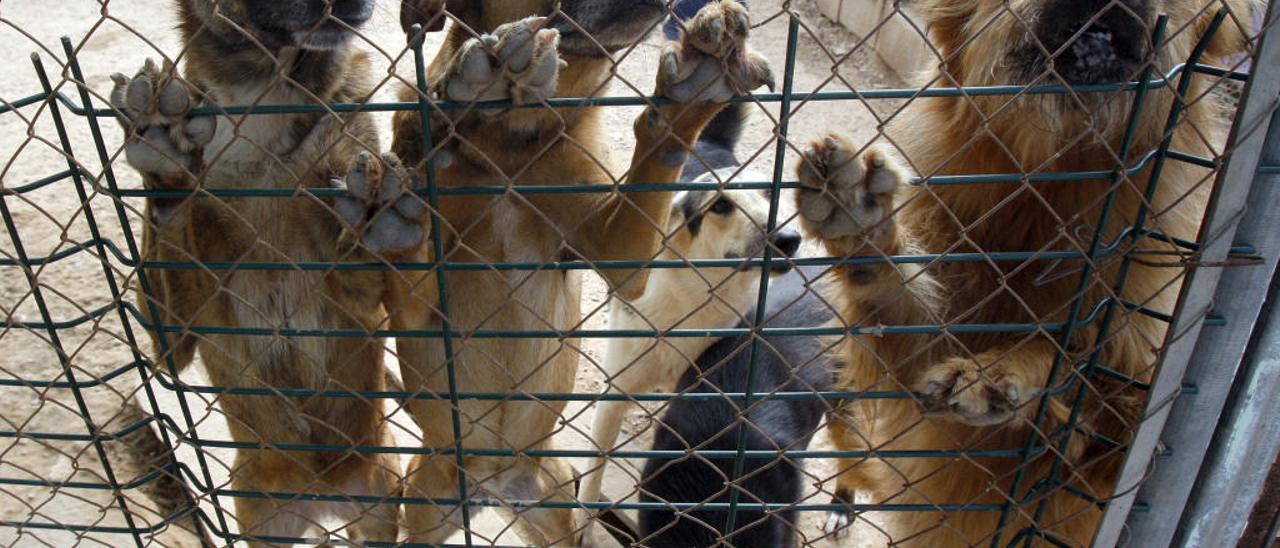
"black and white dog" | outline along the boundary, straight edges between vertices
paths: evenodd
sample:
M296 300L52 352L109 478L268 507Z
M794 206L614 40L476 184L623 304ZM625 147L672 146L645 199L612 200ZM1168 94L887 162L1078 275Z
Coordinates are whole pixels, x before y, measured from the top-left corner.
M769 393L825 391L832 387L836 365L830 351L835 341L813 336L765 336L758 345L753 391L758 399L745 414L746 449L757 451L804 450L830 406L820 399L770 399ZM767 513L760 510L738 510L734 531L726 531L728 512L723 509L696 509L682 512L672 509L640 511L639 543L649 546L711 546L722 540L733 546L783 547L795 545L796 511L783 509ZM671 403L657 425L653 450L736 450L743 402L724 397L705 400L676 400ZM687 457L649 459L644 469L640 489L642 502L728 503L734 458ZM679 382L678 392L703 393L745 393L751 358L751 336L721 339L703 354ZM808 284L821 273L821 269L802 268L773 279L766 308L764 327L803 327L827 324L835 315ZM772 456L747 458L735 488L741 491L740 503L796 504L803 494L802 464L796 459Z

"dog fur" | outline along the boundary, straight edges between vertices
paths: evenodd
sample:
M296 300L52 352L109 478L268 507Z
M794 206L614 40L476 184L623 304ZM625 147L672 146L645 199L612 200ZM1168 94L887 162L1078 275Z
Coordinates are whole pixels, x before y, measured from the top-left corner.
M462 101L509 99L518 104L538 103L552 97L598 96L611 78L612 52L637 41L662 20L662 1L583 0L564 3L554 15L549 0L480 0L447 3L455 22L428 71L432 98ZM629 260L654 258L670 211L670 192L542 195L441 196L438 212L445 260L470 263ZM442 186L607 183L616 180L599 162L607 156L597 108L472 109L435 114L430 121L435 148L427 150L418 113L396 115L392 151L424 182L429 158ZM635 155L623 181L656 183L676 181L698 133L731 97L771 82L766 62L745 50L746 16L735 5L715 3L696 18L684 40L663 50L657 93L678 102L646 108L635 124ZM432 272L392 273L387 307L394 329L513 330L572 330L580 323L578 273L558 271L492 271L452 271L444 276L452 298L446 322L438 310L437 280ZM571 393L580 351L575 339L524 338L502 339L463 338L451 340L456 388L463 392ZM379 180L380 174L397 172L397 159L388 157L352 171L346 184L365 200L362 243L387 257L423 261L437 259L418 231L379 229L426 221L416 209L398 207L405 187ZM540 401L466 401L459 403L464 446L528 451L549 448L565 403ZM467 456L463 465L472 495L515 500L574 500L573 471L559 458ZM443 339L404 337L396 345L407 389L442 394L451 386ZM415 457L406 474L409 497L457 498L460 473L454 455L441 452ZM573 515L570 509L514 508L516 531L528 542L544 545L575 542ZM459 528L461 515L456 507L410 504L405 511L411 542L439 543ZM455 448L449 401L414 399L407 407L423 430L424 448ZM616 294L633 299L643 291L648 273L644 268L601 272ZM404 100L419 100L418 90L405 89Z
M759 397L747 413L746 451L805 450L831 404L819 399L777 399L768 395L777 392L820 392L830 390L835 381L837 340L829 338L767 335L761 339L756 360L756 375L752 390ZM796 545L799 523L795 510L785 508L768 513L740 508L733 531L727 531L727 511L698 509L690 511L640 510L639 544L658 547L711 546L723 541L734 546L784 547ZM698 449L737 450L737 427L742 416L741 402L725 399L708 401L674 400L657 423L652 449L665 451ZM733 459L684 457L675 459L653 458L646 463L639 488L642 502L728 503L727 485L733 473ZM746 392L752 336L720 339L703 353L679 381L678 393L731 393ZM834 310L808 285L822 273L818 268L806 267L772 279L763 328L801 327L825 324L834 317ZM736 488L743 492L740 502L791 505L801 502L804 489L803 460L789 457L747 458ZM741 326L750 326L756 313L749 309Z
M830 422L839 449L950 450L1022 449L1031 437L1059 448L1062 437L1044 438L1068 422L1078 390L1085 390L1077 427L1061 454L1066 464L1055 479L1097 501L1109 497L1123 453L1100 439L1127 440L1140 419L1145 393L1129 382L1103 375L1080 376L1070 365L1088 359L1099 333L1096 320L1078 328L1064 350L1056 332L881 336L852 338L843 348L841 385L850 390L912 390L920 400L860 400ZM1102 181L905 187L905 171L885 149L864 149L834 134L815 142L804 152L798 208L807 231L821 237L832 256L1088 249L1109 183ZM1147 37L1157 11L1170 14L1170 40L1155 53L1157 75L1184 60L1205 29L1218 2L1030 0L1026 2L930 0L920 4L945 64L928 80L939 85L1090 83L1134 78L1150 55ZM1115 93L1071 96L917 98L887 131L906 159L922 175L1112 170L1133 95ZM845 266L835 269L845 306L840 321L848 326L1065 322L1080 277L1081 261L1013 263L981 261L911 265ZM858 492L870 492L874 502L900 504L1006 504L1018 458L944 458L842 459L834 501L848 504ZM1015 506L1001 534L1005 542L1030 528L1072 545L1088 545L1101 515L1100 507L1059 487ZM1211 181L1210 170L1169 161L1153 196L1148 225L1176 238L1195 239ZM1000 512L890 513L886 532L894 545L957 546L991 543ZM1098 362L1141 383L1149 380L1166 327L1157 320L1119 306ZM1182 271L1134 261L1119 297L1159 311L1172 311ZM1174 150L1215 157L1201 136L1222 137L1225 119L1209 99L1192 101L1172 138ZM1159 145L1173 93L1153 89L1142 111L1129 162ZM1145 172L1120 184L1109 223L1102 227L1102 242L1109 243L1134 222L1148 184ZM1119 260L1104 261L1083 292L1085 313L1109 295L1118 281ZM1245 49L1242 31L1230 19L1208 45L1208 58L1217 59ZM1053 450L1031 457L1018 497L1049 475ZM1049 397L1044 423L1032 428L1056 355L1068 356L1053 386L1066 389ZM1147 238L1129 253L1169 251L1172 245ZM850 515L832 514L827 529L842 531ZM1207 90L1207 77L1198 77L1189 97L1200 98ZM1225 1L1240 17L1248 17L1247 2ZM1044 512L1036 521L1036 507L1043 500ZM1091 55L1101 46L1111 55Z
M197 262L370 260L370 256L340 244L343 226L330 201L310 197L197 199L196 189L327 187L330 178L343 175L358 150L379 150L378 137L368 114L282 114L246 116L189 117L189 109L202 104L230 105L359 102L368 99L372 81L368 58L349 44L349 27L358 27L372 14L372 0L341 0L326 13L325 2L310 0L228 0L220 2L177 1L186 67L180 77L169 63L161 67L150 61L132 79L116 73L111 98L127 132L126 156L149 190L191 190L192 197L148 199L142 237L143 260ZM149 322L181 326L376 330L381 319L382 277L380 273L243 270L146 270L149 291L137 301ZM212 384L227 387L369 391L384 391L383 342L373 337L297 337L180 333L170 336L153 331L157 364L171 360L178 371L189 365L198 349ZM222 395L218 399L234 441L265 444L392 445L379 402L353 398ZM236 451L230 488L243 491L378 496L399 495L399 464L393 455L358 454L353 451L296 451L247 449ZM350 540L396 541L399 519L398 505L348 502L279 502L255 498L235 498L235 514L243 535L302 537L328 515L344 520Z

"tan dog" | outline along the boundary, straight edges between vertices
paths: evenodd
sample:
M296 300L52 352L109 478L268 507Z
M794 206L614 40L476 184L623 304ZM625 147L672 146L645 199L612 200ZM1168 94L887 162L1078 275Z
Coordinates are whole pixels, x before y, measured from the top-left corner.
M1019 458L984 457L841 460L836 502L851 503L855 492L871 490L874 502L898 504L1003 504L1047 480L1078 390L1087 390L1056 480L1098 501L1109 497L1123 453L1100 439L1126 441L1138 422L1146 393L1123 377L1149 382L1166 324L1121 307L1103 343L1099 362L1120 375L1080 375L1100 333L1097 319L1078 328L1064 350L1056 332L854 337L845 346L844 385L851 390L911 390L923 395L921 401L865 399L849 407L847 417L831 422L833 437L842 449L917 450L1021 450L1033 435L1038 446L1052 446L1033 455L1017 493L1009 494ZM905 172L887 152L874 148L867 151L836 135L813 143L799 169L798 209L806 226L836 256L1089 249L1108 186L1108 181L1064 181L1036 184L988 184L905 188ZM1186 59L1220 2L1030 0L1026 2L931 0L922 5L950 77L930 81L967 86L1036 83L1086 84L1132 80L1151 56L1150 29L1158 12L1170 14L1169 39L1155 54L1157 75ZM1100 95L938 98L916 100L889 132L907 159L924 175L1113 170L1132 100L1131 92ZM847 303L842 320L850 326L1065 322L1079 283L1082 260L1010 262L952 262L923 265L841 267L837 271ZM1001 537L1006 543L1031 528L1072 545L1088 545L1102 513L1098 506L1058 485L1014 506ZM1170 160L1153 195L1147 227L1194 241L1211 181L1209 170ZM959 546L991 543L1000 512L891 513L887 533L894 545ZM1182 271L1133 263L1119 298L1160 311L1172 311ZM1194 101L1173 136L1173 149L1213 157L1201 135L1221 137L1225 118L1206 100ZM1134 223L1149 183L1146 172L1120 184L1110 221L1101 230L1106 245ZM1167 89L1152 92L1142 112L1129 163L1158 146L1173 94ZM1084 315L1111 294L1119 279L1119 259L1102 260L1084 292ZM1243 50L1242 32L1229 20L1208 45L1210 59ZM1053 387L1068 387L1051 395L1043 423L1033 426L1057 354L1067 354ZM1173 249L1169 244L1145 238L1136 252ZM828 522L829 531L848 526L848 515L835 513ZM1250 7L1243 1L1228 1L1237 16L1247 19ZM1208 79L1199 77L1189 97L1200 98Z
M429 70L432 98L466 102L509 99L517 103L538 103L552 96L571 97L599 95L611 76L611 53L640 39L666 14L662 1L568 0L551 20L553 2L545 0L487 0L447 4L462 24L454 25ZM445 260L471 263L627 260L654 258L670 210L670 193L649 192L629 194L594 194L447 196L439 200ZM597 108L459 110L432 117L433 142L450 152L436 173L442 186L608 183L615 180L599 162L606 157L607 138L602 134ZM746 51L747 17L732 1L712 4L693 22L683 43L671 45L663 52L656 93L678 103L647 108L635 122L636 148L625 182L675 182L700 131L731 97L770 82L767 64ZM447 325L454 330L565 331L579 326L579 275L560 271L451 271L446 277L450 299ZM456 338L451 341L457 388L462 392L571 393L579 356L575 340L548 338ZM346 182L362 199L367 214L348 217L363 227L365 245L401 259L432 260L431 245L417 245L424 231L385 228L424 222L414 207L403 207L406 179L384 180L378 174L398 173L394 157L387 172L377 163L357 166ZM463 446L520 452L549 448L564 402L462 400L460 406ZM464 466L470 497L526 501L573 500L573 474L566 462L557 458L466 456ZM460 471L451 450L455 447L449 401L416 399L407 406L423 430L423 446L443 451L415 458L408 472L408 497L458 498ZM443 325L434 273L392 273L388 306L394 329L442 329ZM443 339L406 337L396 341L407 389L446 395L450 385ZM542 545L574 542L571 509L517 508L516 529L526 541ZM458 507L411 504L406 509L411 541L435 543L445 540L462 522ZM394 152L425 181L423 139L418 113L403 113L396 118ZM647 270L613 270L601 272L619 294L633 299L644 289ZM418 93L410 88L402 98L416 101Z
M111 98L128 131L127 157L149 189L176 190L265 188L284 189L327 187L330 178L344 174L357 150L378 150L378 139L369 115L283 114L256 116L189 117L190 108L202 104L259 105L364 101L371 94L369 60L349 44L351 33L372 15L373 1L273 0L184 0L178 3L187 66L182 79L150 62L131 79L117 73ZM378 273L231 269L147 271L151 300L139 297L139 305L150 321L179 326L285 329L293 328L374 330L381 320L382 276ZM341 220L325 200L305 196L282 198L158 198L148 200L142 248L145 260L211 262L284 262L371 260L357 250L340 251ZM381 341L371 337L306 337L185 334L155 340L158 365L168 357L182 370L199 350L212 384L224 387L368 391L385 391ZM255 444L316 444L342 447L391 445L377 399L225 395L218 398L234 441ZM398 461L393 455L361 454L348 450L314 452L250 449L237 451L230 488L254 492L311 493L382 497L400 494ZM323 517L336 517L346 524L350 540L395 541L398 529L398 505L355 502L279 502L249 497L234 499L241 533L256 536L300 537L315 529Z
M712 329L737 327L758 299L761 272L727 268L660 269L651 275L643 295L631 301L615 299L610 303L609 329L614 330ZM766 234L769 199L762 191L730 191L719 193L696 191L680 193L673 203L666 247L658 258L671 260L746 258L759 256L770 245L786 257L792 257L801 243L799 234L792 229ZM665 339L635 338L610 339L604 363L609 395L673 391L682 373L717 339L713 337L677 337ZM591 432L595 447L605 451L612 449L630 405L627 401L602 401L598 405ZM597 456L585 477L578 495L581 501L598 501L608 459Z

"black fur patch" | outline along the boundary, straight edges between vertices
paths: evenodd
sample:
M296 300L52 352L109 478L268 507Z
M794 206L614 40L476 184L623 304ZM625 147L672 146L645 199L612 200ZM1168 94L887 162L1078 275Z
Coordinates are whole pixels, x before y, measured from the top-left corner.
M688 229L693 236L697 236L700 230L703 218L703 213L702 208L706 201L710 191L689 191L683 196L679 206L681 213L685 220Z

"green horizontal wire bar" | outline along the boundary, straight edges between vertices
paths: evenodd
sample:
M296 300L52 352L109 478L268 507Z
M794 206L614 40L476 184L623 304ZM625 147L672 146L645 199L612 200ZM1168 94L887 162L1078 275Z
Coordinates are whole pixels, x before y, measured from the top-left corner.
M1087 316L1075 322L961 324L879 325L872 327L834 327L758 328L675 329L664 331L649 329L617 330L612 329L555 331L551 330L478 330L470 332L435 330L389 329L380 330L301 328L263 328L160 324L147 321L130 303L123 303L137 322L153 332L286 337L435 338L449 337L472 338L549 339L588 338L643 338L666 337L672 338L711 337L719 338L753 334L768 336L872 335L876 336L910 334L965 333L998 333L1055 332L1089 325L1111 299L1107 298L1097 303Z
M607 401L663 402L672 400L693 401L740 401L745 399L745 394L740 392L694 393L666 393L658 392L623 394L609 393L554 392L550 393L518 392L460 392L456 393L461 400L484 401L549 401L584 402ZM446 393L394 391L347 391L281 388L210 386L183 384L181 390L206 394L222 394L246 396L278 396L308 398L313 397L331 398L348 397L365 399L444 400L450 398ZM910 399L914 394L907 391L836 391L816 392L782 392L769 394L766 399L782 401L825 399L834 401L888 399ZM164 377L157 377L165 389L176 390L177 386Z
M0 527L24 529L58 530L85 533L120 534L145 534L157 532L170 524L169 519L154 525L140 528L130 527L51 523L45 522L26 522L10 520L0 520Z
M437 193L443 196L501 195L511 193L526 194L629 193L732 190L761 190L773 188L773 183L766 181L732 181L728 182L699 182L592 184L543 184L487 185L438 188ZM296 187L292 188L204 188L192 190L136 189L121 189L118 194L125 198L253 198L348 197L351 191L345 189ZM1095 170L1073 172L972 174L968 175L940 175L924 178L911 176L909 184L918 185L942 186L994 184L1067 182L1074 181L1107 180L1116 175L1114 171ZM1176 151L1169 151L1168 158L1208 168L1217 167L1214 160ZM1156 158L1159 150L1150 150L1136 164L1124 170L1127 176L1136 176ZM798 181L788 180L781 183L782 189L794 189L800 187ZM427 189L414 189L415 194L425 196Z
M135 369L141 365L148 365L144 362L138 362L134 361L122 366L114 370L87 381L43 381L20 379L0 379L0 387L20 387L42 389L49 389L92 388L103 385L128 372Z
M15 329L38 330L52 329L57 330L67 330L84 324L88 322L99 318L116 308L116 305L112 304L103 306L88 312L79 317L64 321L46 322L42 321L36 322L26 322L18 321L0 320L0 329Z
M1280 174L1280 165L1262 165L1264 166L1259 166L1258 171L1259 174L1268 175L1273 175Z
M848 334L869 334L873 335L954 333L1027 332L1042 330L1050 332L1058 331L1066 327L1064 322L1036 324L952 324L944 327L936 324L840 328L836 327L760 328L675 329L666 331L650 330L579 330L566 332L534 331L482 330L470 333L454 331L449 336L471 338L651 338L659 336L673 338L739 336L757 332L764 336L836 336ZM132 303L121 303L144 328L171 333L223 334L238 335L309 337L384 337L437 338L445 336L441 330L377 330L372 333L356 329L284 329L202 326L159 325L146 321ZM116 305L105 305L76 318L52 323L0 321L0 328L34 330L52 328L62 330L73 328L94 320L112 311ZM1227 325L1226 319L1219 315L1211 314L1205 318L1205 325L1218 327ZM1099 307L1106 305L1106 299L1076 325L1086 325L1091 322Z
M539 458L551 457L586 458L606 455L618 458L676 458L696 456L705 458L729 460L737 456L737 450L622 450L612 451L551 449L519 451L509 449L464 447L461 451L451 447L439 448L392 446L313 444L260 443L202 439L186 442L196 447L245 450L265 450L285 452L311 452L450 456L455 455L506 458L524 457ZM755 459L784 456L792 458L871 458L894 459L935 458L1019 458L1022 453L1022 449L1000 449L996 450L909 450L889 451L855 450L749 450L744 456Z
M4 114L42 101L48 96L42 93L29 96L10 102L4 102L0 103L0 114Z
M765 181L732 181L734 182L640 183L484 185L473 186L439 187L436 194L461 196L517 194L528 195L543 194L634 193L715 190L761 190L774 188L774 183ZM296 187L290 188L205 188L181 190L147 189L121 189L117 195L127 198L253 198L349 197L351 192L345 189ZM939 175L926 178L912 177L910 184L936 186L1061 182L1099 180L1109 180L1116 172L1099 170L1074 172L973 174L969 175ZM1130 176L1137 176L1156 157L1154 149L1133 166L1123 171ZM782 181L779 188L786 189L800 188L797 180ZM430 191L426 187L413 190L418 196L425 196Z
M82 170L74 170L68 169L20 186L11 188L5 187L0 188L0 193L10 195L18 195L30 192L60 181L71 178L78 171L83 175Z
M147 417L113 433L83 434L75 434L48 432L28 432L5 430L0 430L0 438L32 439L54 441L82 441L86 442L99 441L117 441L156 421L156 417Z
M63 259L73 256L94 246L98 243L95 239L84 242L75 244L66 249L45 257L33 258L28 259L29 266L40 266L54 263ZM15 259L0 258L0 267L10 267L23 266L22 261Z
M283 493L221 489L214 489L214 494L236 498L249 498L328 502L362 502L448 506L457 506L463 504L470 506L495 507L573 509L588 508L631 510L696 510L727 511L730 503L700 502L603 502L552 501L476 498L469 498L465 501L453 498L379 497L332 495L313 493ZM899 504L779 503L741 502L737 505L740 509L760 511L788 509L805 512L848 510L860 511L921 512L992 512L1001 510L1000 504Z
M14 478L0 478L0 485L14 485L48 487L56 489L110 490L114 488L106 482L70 481L60 481ZM156 469L118 487L122 490L134 490L150 483L162 476L173 472L167 469Z
M936 97L1016 96L1026 95L1111 93L1137 90L1142 84L1138 82L1081 85L1045 84L1032 86L1006 85L963 87L903 88L851 91L792 93L792 101L814 102L864 100L910 99ZM420 111L419 101L389 102L202 107L191 110L191 116L258 114L268 114ZM545 107L564 108L603 106L639 106L673 104L669 99L650 96L621 96L617 97L554 98L532 104L516 105L508 101L478 102L433 102L433 106L446 110L479 110L541 108ZM110 108L86 109L61 92L56 97L71 111L79 116L116 117L116 111ZM1246 81L1249 75L1208 65L1197 64L1190 69L1195 72ZM730 101L737 103L780 103L783 99L782 93L766 93L737 97ZM1187 70L1187 64L1179 64L1160 77L1146 83L1147 89L1160 89L1168 86L1168 81Z
M1171 159L1206 168L1215 169L1219 167L1217 162L1212 159L1206 158L1196 155L1170 150L1166 156Z
M439 268L450 271L555 270L663 269L688 268L757 267L765 262L759 258L747 259L633 260L604 261L506 262L487 263L473 262L448 262L439 265L433 262L329 262L308 261L288 262L277 261L245 262L142 261L142 267L150 269L185 270L271 270L294 271L427 271ZM796 266L818 266L896 264L916 264L989 261L1009 262L1083 259L1085 255L1079 251L1045 251L925 254L886 256L857 256L844 258L818 257L789 259L787 263ZM86 241L49 256L27 260L30 266L50 264L91 249L100 243L109 250L116 260L127 267L136 268L138 262L126 257L112 239ZM1169 242L1189 250L1198 250L1200 245L1151 231L1144 231L1143 235L1152 239ZM1132 233L1128 227L1118 235L1116 240L1101 251L1103 255L1113 254L1120 249L1120 240ZM1235 245L1229 251L1234 254L1255 254L1256 248L1246 245ZM0 258L0 267L22 266L22 261ZM37 324L12 324L18 327Z

